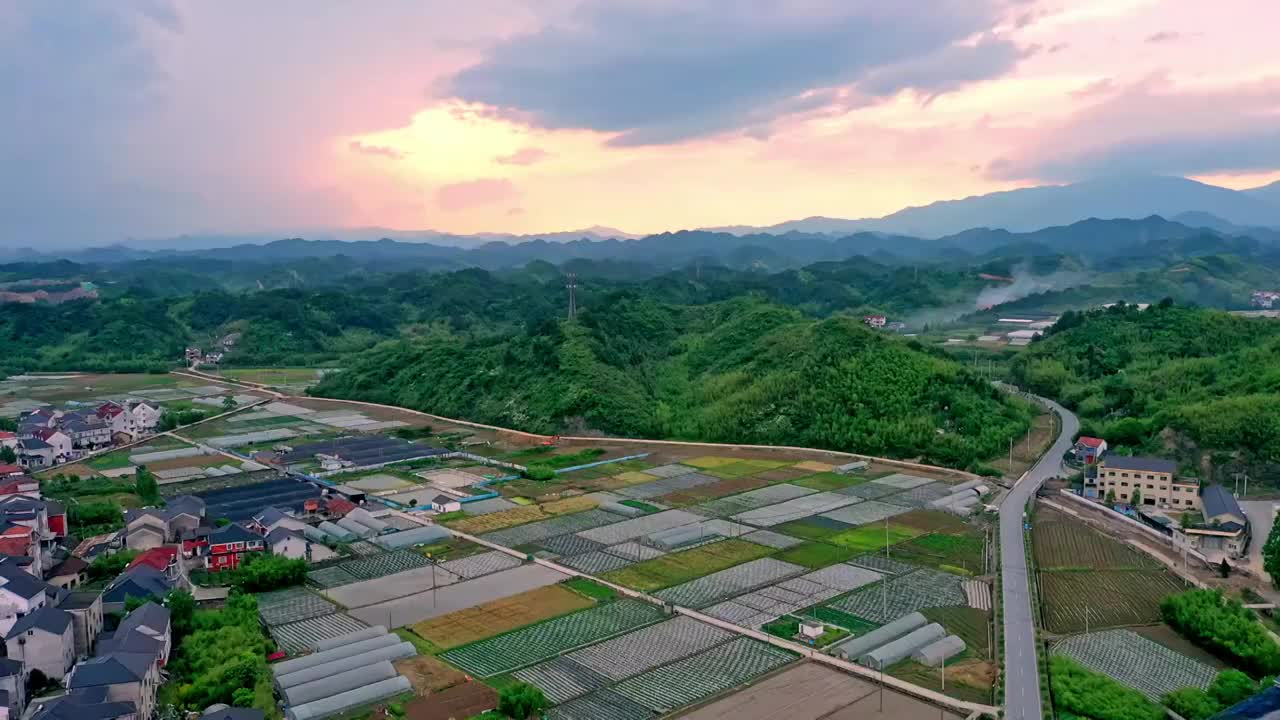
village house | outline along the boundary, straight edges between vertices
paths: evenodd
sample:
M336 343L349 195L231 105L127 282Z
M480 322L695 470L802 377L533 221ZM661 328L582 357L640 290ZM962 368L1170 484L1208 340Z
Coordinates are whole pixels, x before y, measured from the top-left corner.
M300 532L284 527L279 527L269 532L265 537L266 543L272 554L294 559L310 560L310 543Z
M1204 487L1200 497L1200 508L1191 520L1172 528L1174 546L1178 549L1184 548L1200 552L1213 563L1223 559L1238 560L1246 556L1250 539L1250 522L1235 497L1222 485L1215 484Z
M253 517L250 523L250 528L263 535L266 535L279 528L284 528L302 532L307 525L278 508L268 508Z
M59 608L71 614L73 621L73 631L76 657L82 659L92 655L98 638L102 631L104 620L102 605L102 595L97 592L73 592L59 604Z
M863 316L863 323L870 327L876 329L882 329L886 326L887 322L886 316L877 314Z
M7 635L9 631L19 620L43 607L56 605L65 596L65 592L32 575L29 569L29 563L25 568L16 558L0 557L0 633Z
M33 573L40 575L53 565L53 552L66 536L68 527L65 509L61 504L20 495L0 496L0 553L31 557L34 564ZM26 538L12 526L27 528L30 532Z
M46 606L38 609L17 620L4 636L8 657L23 662L28 673L38 669L48 678L60 681L74 665L76 657L72 614L60 609Z
M235 523L232 523L214 530L209 535L208 553L205 557L205 567L211 571L222 571L239 567L246 553L265 551L265 541L263 537Z
M115 632L109 638L104 636L99 652L103 654L123 650L131 641L127 638L134 636L150 640L154 644L158 665L163 667L169 658L172 646L170 611L154 602L148 602L137 608L121 621ZM134 651L143 644L134 644Z
M53 449L55 459L66 459L72 457L75 445L70 435L57 426L38 430L34 434L36 439L44 441Z
M146 720L139 718L135 705L131 702L115 702L107 700L107 688L96 687L74 691L63 695L37 699L33 704L32 714L25 720Z
M46 579L50 584L56 587L72 590L87 581L89 564L82 559L74 556L68 556L50 570Z
M461 510L461 504L457 498L442 494L433 498L430 505L431 509L437 512L442 513L456 512Z
M92 450L111 445L113 441L113 432L111 424L93 412L78 412L66 413L59 420L59 430L70 437L74 447L87 450Z
M176 579L180 574L178 560L179 548L174 545L167 545L148 549L140 554L132 560L127 569L142 566L147 566L163 574L170 580Z
M7 711L9 718L20 718L25 707L25 694L26 674L21 662L7 658L0 658L0 707Z
M7 431L0 431L0 448L7 448L16 451L18 447L18 437L15 433Z
M193 496L181 496L170 500L164 508L129 509L125 516L125 546L130 549L145 550L162 544L181 541L184 532L200 526L205 519L205 506L203 501Z
M109 584L102 596L101 606L104 613L118 612L123 610L129 597L133 597L142 600L152 599L159 600L164 598L173 587L173 583L165 573L145 564L141 564L128 569Z
M53 446L38 438L32 437L19 440L18 458L21 465L28 469L39 469L53 466L59 459Z
M1107 442L1100 438L1085 436L1080 436L1074 444L1073 449L1076 461L1085 465L1092 465L1097 463L1107 451Z
M142 433L149 433L154 432L159 423L163 411L158 407L144 402L140 402L132 406L129 412L131 413L133 425L137 432Z
M1131 503L1136 493L1140 495L1142 505L1179 509L1200 510L1199 482L1195 480L1180 480L1175 477L1177 466L1175 462L1159 458L1107 455L1100 466L1098 473L1098 491L1103 499L1113 492L1115 500L1120 503Z
M24 474L21 467L13 465L0 465L0 500L10 496L21 495L36 499L41 498L39 482Z
M67 681L68 694L86 698L92 697L101 699L101 703L124 703L131 704L138 718L150 718L154 709L156 692L160 684L160 674L156 658L146 653L117 652L98 656L80 663L74 667ZM102 694L94 696L83 691L100 690Z

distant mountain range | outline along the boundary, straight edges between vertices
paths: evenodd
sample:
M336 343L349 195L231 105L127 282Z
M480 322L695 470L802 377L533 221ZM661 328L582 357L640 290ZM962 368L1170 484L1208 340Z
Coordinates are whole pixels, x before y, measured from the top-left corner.
M1043 186L995 193L907 208L880 218L850 219L814 217L763 227L738 226L707 229L738 234L803 232L808 233L841 234L872 231L936 238L974 228L999 228L1014 232L1027 232L1048 226L1067 225L1084 218L1142 218L1154 215L1172 218L1188 212L1208 214L1235 226L1280 228L1280 182L1250 190L1238 191L1177 177L1144 176L1089 181L1060 186Z
M1018 248L1032 255L1060 253L1106 258L1164 241L1206 236L1196 247L1232 246L1222 252L1239 250L1239 243L1223 243L1223 238L1248 237L1266 247L1280 243L1280 183L1241 192L1181 178L1143 177L1103 180L1009 191L909 208L878 219L807 218L762 228L736 227L670 232L640 237L603 226L535 236L394 231L378 228L315 231L305 238L274 239L261 236L207 235L47 253L29 249L0 250L0 262L67 260L102 265L170 258L204 258L235 262L281 263L310 258L344 257L368 267L404 264L405 269L451 270L466 267L505 268L540 260L560 264L574 260L617 261L666 268L698 263L771 270L863 255L887 262L970 258Z
M1271 258L1280 254L1280 231L1238 226L1208 213L1185 213L1176 221L1153 215L1142 219L1092 219L1025 232L980 227L930 240L908 235L864 231L844 235L796 232L737 235L728 232L686 231L659 234L633 240L587 239L557 242L538 239L512 244L495 240L467 248L417 241L386 240L360 241L290 239L193 250L141 250L123 247L108 247L50 256L27 256L27 261L44 262L57 258L91 265L118 265L124 263L214 261L233 264L282 265L307 261L340 259L345 272L358 268L386 272L409 270L448 271L474 267L496 270L520 267L536 261L568 266L578 260L619 264L618 272L659 272L689 266L722 266L735 269L774 271L862 256L886 264L956 263L970 266L998 260L1070 256L1096 268L1117 257L1129 262L1220 254Z

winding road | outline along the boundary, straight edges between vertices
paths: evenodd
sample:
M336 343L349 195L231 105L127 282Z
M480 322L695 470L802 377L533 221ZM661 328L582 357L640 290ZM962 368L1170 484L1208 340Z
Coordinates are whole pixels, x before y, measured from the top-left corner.
M1043 405L1053 410L1062 421L1058 438L1033 467L1019 479L1000 506L1000 536L1003 614L1005 655L1004 660L1005 715L1010 720L1041 720L1042 712L1036 637L1024 543L1024 514L1026 504L1043 483L1050 478L1063 474L1062 459L1079 430L1079 421L1075 415L1055 402L1042 398L1035 398Z

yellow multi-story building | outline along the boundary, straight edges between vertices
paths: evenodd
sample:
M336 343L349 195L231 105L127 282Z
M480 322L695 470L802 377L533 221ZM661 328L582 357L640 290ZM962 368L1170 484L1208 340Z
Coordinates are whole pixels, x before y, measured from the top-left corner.
M1106 497L1112 492L1117 502L1130 503L1138 492L1142 505L1181 509L1201 510L1198 480L1179 480L1175 477L1177 466L1175 462L1159 458L1106 455L1101 464L1098 473L1097 483L1101 497Z

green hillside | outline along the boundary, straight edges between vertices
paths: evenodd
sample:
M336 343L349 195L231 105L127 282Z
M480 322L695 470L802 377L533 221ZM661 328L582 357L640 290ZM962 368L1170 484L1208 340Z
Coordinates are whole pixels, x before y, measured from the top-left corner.
M503 338L489 339L442 333L427 339L390 342L350 360L345 371L331 375L312 391L317 395L378 401L544 433L592 430L631 436L813 446L899 457L920 457L961 468L995 455L1028 426L1030 409L1012 402L949 359L902 340L866 329L859 321L844 316L815 321L796 311L749 298L703 306L672 305L625 294L582 314L577 322L550 322Z

